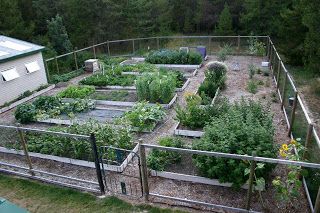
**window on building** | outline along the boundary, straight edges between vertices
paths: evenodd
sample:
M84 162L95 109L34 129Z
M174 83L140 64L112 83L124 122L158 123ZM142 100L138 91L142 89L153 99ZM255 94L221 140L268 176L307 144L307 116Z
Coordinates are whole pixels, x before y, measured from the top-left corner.
M38 61L36 61L29 63L25 64L26 68L28 73L32 73L36 71L39 71L40 69L40 67L38 63L36 62Z
M19 77L19 75L16 69L17 68L11 68L11 69L3 71L1 71L1 74L4 81L10 81Z

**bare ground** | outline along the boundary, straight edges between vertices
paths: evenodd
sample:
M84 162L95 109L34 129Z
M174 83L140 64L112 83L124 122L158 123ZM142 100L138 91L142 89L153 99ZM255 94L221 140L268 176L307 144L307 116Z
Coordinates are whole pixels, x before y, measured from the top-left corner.
M255 75L254 79L264 81L263 85L259 86L257 94L250 94L246 89L246 85L249 78L247 67L250 62L259 65L263 59L254 57L249 58L244 56L232 56L226 62L229 68L233 62L239 62L241 70L237 72L233 71L228 71L227 76L227 87L221 94L227 97L231 102L240 100L242 97L246 98L250 98L261 101L264 105L270 105L271 110L274 114L273 120L276 134L274 140L276 144L281 144L288 141L287 132L287 128L283 113L280 109L280 104L272 102L270 94L276 90L275 86L272 82L270 77ZM210 186L202 184L197 184L160 178L150 177L149 181L150 191L154 193L197 200L211 203L243 208L245 207L246 195L246 191L216 186ZM263 201L267 209L263 209L257 193L255 193L252 202L252 209L257 211L270 212L309 212L305 195L301 188L301 197L290 206L286 206L280 203L275 200L275 190L271 185L271 180L276 176L286 176L287 169L282 166L277 166L272 173L267 183L267 187L266 191L262 192ZM96 180L96 178L94 170L45 160L41 160L33 158L32 160L35 167L42 170L84 179L89 180ZM153 133L137 135L137 138L141 138L145 143L157 144L159 138L164 136L173 135L174 128L177 123L174 109L169 109L165 121L158 126ZM184 92L180 93L178 99L178 104L185 105L184 94L195 92L204 78L204 68L201 68L197 76L192 77L190 83ZM219 210L210 208L205 208L200 206L177 202L151 197L151 202L160 202L175 206L185 205L203 211L211 211L224 212ZM1 161L9 162L19 165L25 165L24 158L5 154L0 154ZM110 183L114 180L120 182L128 179L135 187L140 185L129 176L125 176L109 172ZM12 115L13 110L0 115L0 122L10 121L13 122ZM125 173L132 174L132 170L137 170L137 166L133 162L134 165L127 168ZM119 185L117 189L117 183L114 183L114 190L109 190L115 192L119 192ZM184 169L179 168L179 172L186 173ZM136 199L132 202L140 202L142 199ZM216 59L213 57L209 57L209 61ZM270 86L265 82L269 81ZM39 127L45 128L44 125Z

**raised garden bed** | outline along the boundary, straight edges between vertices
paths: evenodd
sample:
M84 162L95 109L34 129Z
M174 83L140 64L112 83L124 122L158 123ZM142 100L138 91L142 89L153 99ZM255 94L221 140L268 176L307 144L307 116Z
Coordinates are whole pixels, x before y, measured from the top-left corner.
M70 158L51 155L32 152L29 152L29 156L31 157L55 161L69 164L74 165L91 168L95 168L95 163L90 161L81 160ZM107 164L104 164L104 169L108 171L112 171L122 173L134 156L134 152L138 152L138 143L133 149L131 153L127 156L119 166ZM9 149L4 147L0 147L0 152L3 153L13 154L20 155L24 155L24 152L20 150L13 149Z
M181 128L180 122L178 122L175 127L174 131L174 135L181 136L192 137L199 138L203 136L204 132L202 131L191 130L187 129Z
M8 106L1 108L0 109L0 113L2 113L14 108L19 105L24 103L32 99L49 91L53 89L54 87L55 89L55 85L50 85L50 86L42 90L36 92L27 97L24 98L13 103Z

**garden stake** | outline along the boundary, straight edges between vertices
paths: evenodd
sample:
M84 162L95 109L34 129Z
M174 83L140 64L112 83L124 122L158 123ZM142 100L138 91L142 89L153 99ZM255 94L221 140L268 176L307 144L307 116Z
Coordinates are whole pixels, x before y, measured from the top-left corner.
M29 167L29 173L33 176L35 176L35 172L34 174L33 169L31 159L28 152L25 138L23 133L18 127L17 129L19 136L21 144L22 145L26 160L27 163Z
M251 163L250 170L249 181L249 185L247 194L246 209L249 210L250 210L251 199L252 195L253 188L254 172L255 174L256 161L252 160ZM256 152L253 152L252 155L254 157L256 156Z

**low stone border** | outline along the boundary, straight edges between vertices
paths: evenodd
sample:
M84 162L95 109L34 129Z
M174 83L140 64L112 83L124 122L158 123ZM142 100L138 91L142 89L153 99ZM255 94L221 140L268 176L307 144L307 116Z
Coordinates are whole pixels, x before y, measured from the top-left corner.
M185 181L195 183L205 184L210 185L226 187L232 187L232 183L220 183L218 179L211 179L203 177L190 175L183 174L170 172L161 171L151 170L150 175L156 177L160 177L174 180ZM240 188L244 189L248 189L248 184L245 184Z
M201 63L200 65L195 65L179 64L153 64L157 67L173 68L192 69L197 69L201 67Z
M16 107L17 106L26 102L42 94L47 92L52 89L55 88L55 85L52 85L40 91L36 92L31 95L20 100L13 103L6 107L1 108L0 110L0 114L9 110Z
M92 100L94 101L96 105L106 105L111 106L128 107L132 107L138 102L130 102L112 101L96 100ZM159 104L166 109L170 109L175 102L176 102L178 96L176 93L174 96L168 104ZM70 98L63 98L62 101L64 101L68 102L74 100ZM151 105L155 105L157 104L151 103L148 104Z
M204 132L202 131L189 130L183 129L179 129L180 123L179 121L178 124L176 124L174 131L174 135L183 136L190 137L194 137L199 138L203 136Z
M74 159L65 157L61 157L52 155L37 153L33 152L29 152L29 156L37 158L46 159L69 164L91 168L95 168L95 163L93 162L82 160ZM122 163L120 166L111 165L107 164L104 164L104 169L108 171L112 171L122 173L129 163L132 160L134 156L134 152L138 152L138 143L133 149L132 151ZM24 155L24 152L21 150L9 149L4 147L0 147L0 153L5 153L19 155Z

